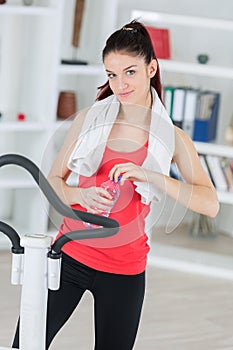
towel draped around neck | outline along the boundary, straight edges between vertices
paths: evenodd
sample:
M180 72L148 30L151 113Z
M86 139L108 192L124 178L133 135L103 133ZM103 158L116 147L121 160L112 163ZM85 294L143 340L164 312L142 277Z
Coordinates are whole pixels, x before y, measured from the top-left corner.
M67 180L67 184L71 186L77 186L79 175L88 177L96 173L101 162L105 149L108 138L119 111L120 103L113 94L105 99L97 102L89 109L85 118L80 135L69 159L67 166L71 170L71 174ZM148 147L147 155L142 165L143 168L164 174L169 175L170 166L174 151L174 127L170 118L167 112L157 94L154 88L151 88L153 101L151 113L151 120L149 132ZM162 194L154 184L147 182L133 182L136 186L136 190L141 196L143 203L148 204L154 199L160 201Z

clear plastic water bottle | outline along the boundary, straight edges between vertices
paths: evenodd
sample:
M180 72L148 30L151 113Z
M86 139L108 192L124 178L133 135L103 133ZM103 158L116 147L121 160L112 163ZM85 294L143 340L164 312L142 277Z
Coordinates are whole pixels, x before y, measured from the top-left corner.
M110 206L108 211L104 211L98 214L107 217L109 216L112 209L116 202L119 197L120 193L120 185L121 175L120 177L119 175L118 180L116 183L114 180L108 180L104 182L100 185L100 187L108 191L108 192L112 197L113 203L111 207ZM84 225L89 229L94 228L99 228L100 226L93 224L85 222L84 221Z

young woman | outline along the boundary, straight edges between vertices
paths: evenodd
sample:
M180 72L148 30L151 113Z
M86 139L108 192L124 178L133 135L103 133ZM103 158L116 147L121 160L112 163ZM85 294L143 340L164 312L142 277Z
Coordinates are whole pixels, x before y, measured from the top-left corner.
M191 210L213 217L218 213L219 205L214 187L199 162L198 156L191 140L181 129L173 126L161 101L161 86L159 68L149 35L141 23L134 21L113 33L108 39L103 52L103 61L108 78L107 83L101 87L95 104L89 109L81 112L73 122L49 175L49 181L63 201L74 208L97 214L110 209L113 203L111 195L99 185L108 178L116 181L122 176L120 184L121 193L111 212L110 216L120 223L120 232L111 238L70 242L63 247L61 286L57 292L49 291L47 330L47 349L56 334L68 319L78 304L84 292L88 290L93 294L95 313L95 350L129 350L133 348L139 324L145 289L145 280L146 258L149 248L145 231L145 220L149 213L152 200L159 201L162 196L167 195ZM83 223L64 217L58 236L75 229L84 229ZM171 161L176 163L185 181L181 182L168 176ZM76 185L71 186L71 177L76 181ZM13 345L18 347L18 334Z

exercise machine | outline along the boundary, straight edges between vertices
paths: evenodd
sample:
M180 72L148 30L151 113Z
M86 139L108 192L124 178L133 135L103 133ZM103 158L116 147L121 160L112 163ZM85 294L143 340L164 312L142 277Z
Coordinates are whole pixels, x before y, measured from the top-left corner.
M30 160L23 156L15 154L6 154L0 157L0 167L7 165L14 165L22 167L30 173L49 202L57 212L64 216L101 226L98 228L89 230L87 229L69 232L58 238L53 244L52 237L42 234L26 234L20 237L16 230L6 223L0 221L0 231L6 235L10 240L12 245L12 262L11 283L15 285L21 285L20 317L19 340L20 345L19 350L45 350L46 334L46 326L47 304L48 289L55 290L59 290L60 280L60 269L62 256L61 249L68 242L75 240L83 240L93 238L103 238L111 236L117 233L119 229L119 223L112 219L72 209L61 201L39 168ZM13 348L8 348L0 347L0 350L13 350Z

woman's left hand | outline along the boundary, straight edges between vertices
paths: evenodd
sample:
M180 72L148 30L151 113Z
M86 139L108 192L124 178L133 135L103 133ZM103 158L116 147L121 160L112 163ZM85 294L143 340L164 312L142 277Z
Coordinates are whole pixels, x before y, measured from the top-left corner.
M119 176L123 176L121 178L120 184L123 185L125 181L126 180L142 182L149 182L150 180L151 171L146 170L140 166L137 165L129 162L130 163L124 163L115 165L111 170L109 174L109 178L114 181L117 182Z

